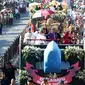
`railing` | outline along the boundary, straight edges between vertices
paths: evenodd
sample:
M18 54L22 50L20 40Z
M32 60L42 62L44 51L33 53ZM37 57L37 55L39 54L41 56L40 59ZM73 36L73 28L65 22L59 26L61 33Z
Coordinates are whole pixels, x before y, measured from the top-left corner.
M47 44L51 41L52 41L52 39L27 39L28 42L27 43L23 43L22 41L22 48L27 45L34 46L42 48L46 48ZM59 40L54 40L57 44L58 42L58 45L60 49L63 49L67 46L78 46L82 48L83 48L83 44L59 44L58 41L60 40L58 39ZM47 41L47 43L46 44L40 43L42 44L35 44L36 41ZM31 42L32 40L32 44Z
M0 54L0 67L3 67L7 61L11 60L17 52L18 51L19 39L21 34L22 37L23 37L25 33L25 32L25 28L22 32L12 43L6 51L4 54L3 52L1 56ZM28 26L24 27L26 28Z
M5 63L14 57L14 56L17 52L17 48L19 44L19 37L17 37L9 47L5 53L4 53L2 57L3 59L2 58L3 62L3 66L2 64L3 67ZM0 57L1 57L1 56L0 55Z
M37 46L43 48L45 48L49 42L53 40L53 39L27 39L27 42L25 43L22 42L23 45L28 45ZM81 46L79 47L83 48L83 44L62 44L58 43L62 40L58 39L54 39L55 43L56 42L61 49L66 47L67 46ZM41 43L37 44L36 43L37 41L41 41ZM46 42L44 45L42 41Z

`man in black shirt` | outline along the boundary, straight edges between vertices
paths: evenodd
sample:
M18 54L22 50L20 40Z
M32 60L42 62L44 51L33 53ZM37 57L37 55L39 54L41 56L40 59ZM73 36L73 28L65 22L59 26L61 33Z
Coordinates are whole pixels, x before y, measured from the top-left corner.
M9 82L10 83L11 83L11 79L15 79L15 72L16 68L12 66L11 62L7 62L4 68L1 68L1 70L5 73L5 77L7 77Z
M15 72L16 68L10 63L12 62L7 62L6 65L5 72L6 76L9 80L10 83L11 79L15 79Z
M3 73L2 71L1 76L2 74L1 85L10 85L9 82L8 78L6 77L4 71Z

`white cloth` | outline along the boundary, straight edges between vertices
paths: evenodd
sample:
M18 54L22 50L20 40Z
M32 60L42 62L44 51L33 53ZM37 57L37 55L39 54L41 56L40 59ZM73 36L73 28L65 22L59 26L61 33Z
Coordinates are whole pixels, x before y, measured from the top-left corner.
M37 45L43 45L41 44L46 45L47 42L42 40L36 40L35 43ZM41 34L38 34L36 38L37 39L46 39L45 35Z

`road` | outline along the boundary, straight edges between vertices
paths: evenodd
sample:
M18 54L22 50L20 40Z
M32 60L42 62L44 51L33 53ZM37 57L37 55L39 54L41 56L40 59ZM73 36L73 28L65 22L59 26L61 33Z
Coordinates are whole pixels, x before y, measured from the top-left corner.
M28 14L28 12L21 14L21 18L19 20L15 20L14 18L14 22L12 26L4 26L3 28L2 35L0 35L0 57L3 56L3 55L7 50L16 38L22 33L25 28L25 27L27 24L29 19ZM11 61L13 65L19 67L19 55L15 55L13 59ZM15 75L16 79L16 83L15 81L16 85L19 85L18 75L19 77L19 75L16 71Z
M28 22L28 12L27 12L23 14L21 14L21 16L20 20L14 20L14 24L11 26L4 26L3 28L2 35L0 35L0 56L4 54L9 47L13 42L20 34L24 29Z

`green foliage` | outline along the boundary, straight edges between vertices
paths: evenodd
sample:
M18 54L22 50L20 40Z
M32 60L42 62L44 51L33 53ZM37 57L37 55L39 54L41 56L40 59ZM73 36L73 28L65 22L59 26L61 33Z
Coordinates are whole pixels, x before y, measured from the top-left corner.
M34 57L40 60L41 58L39 57L43 57L43 50L41 48L32 46L25 46L22 50L22 57L26 59L28 58L26 57Z
M79 71L76 75L76 77L85 81L85 70L81 70L83 71Z
M27 71L25 70L18 70L19 72L19 78L20 80L24 79L28 79L29 77L29 75Z
M82 59L83 59L85 52L83 49L78 46L69 46L65 48L64 51L65 59L68 60L69 60L70 57L74 57L72 58L76 57L81 60Z
M61 11L57 11L57 13L52 15L51 14L51 18L60 22L64 21L64 20L66 16L66 14Z
M62 50L63 54L64 52L65 60L69 60L71 58L75 58L76 57L81 60L82 59L83 59L85 52L81 47L77 46L69 46ZM25 46L22 50L22 56L25 60L26 59L29 57L34 57L39 60L41 60L41 59L43 56L43 50L41 48L32 46Z

